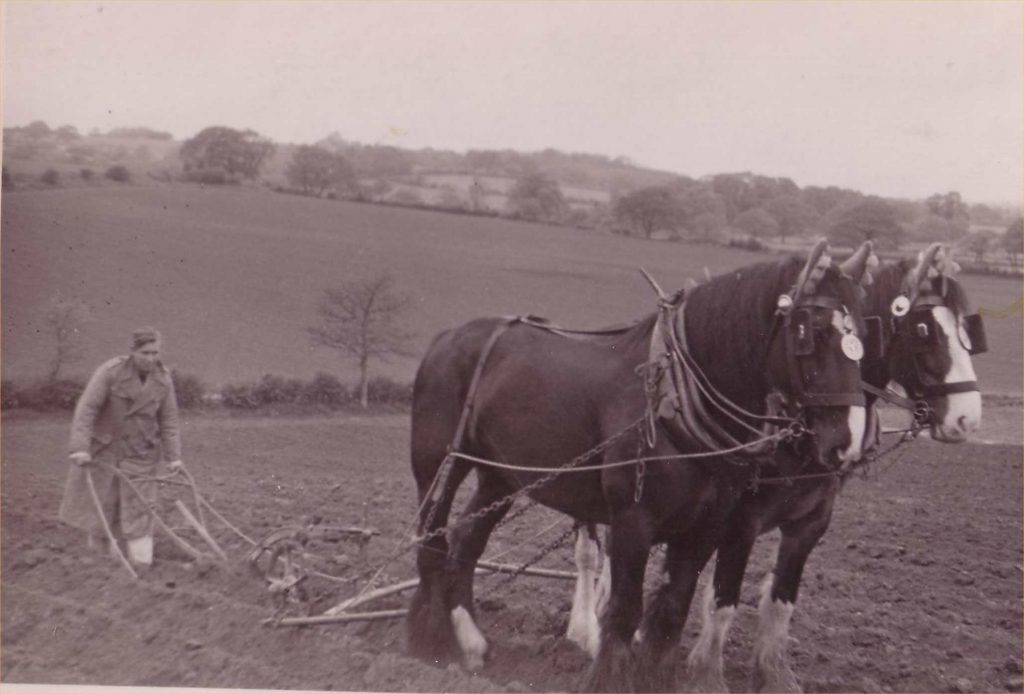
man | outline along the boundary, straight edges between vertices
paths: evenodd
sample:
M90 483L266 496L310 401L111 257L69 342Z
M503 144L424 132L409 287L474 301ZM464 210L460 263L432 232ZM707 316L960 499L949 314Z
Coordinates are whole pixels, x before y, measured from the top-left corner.
M112 533L126 546L129 562L147 567L153 561L153 520L146 506L156 501L156 483L152 478L161 459L169 461L172 470L182 467L176 398L170 374L160 361L161 336L155 329L147 327L133 331L131 353L127 356L117 357L103 364L94 372L76 405L70 433L70 467L59 516L62 521L86 531L89 545L103 544L103 526L88 486L86 471L91 472L96 490ZM145 501L113 473L111 468L116 468L130 477Z

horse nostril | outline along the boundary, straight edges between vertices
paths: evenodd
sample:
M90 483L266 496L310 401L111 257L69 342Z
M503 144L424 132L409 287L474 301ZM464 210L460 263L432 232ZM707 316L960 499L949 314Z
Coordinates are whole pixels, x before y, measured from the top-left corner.
M968 419L966 415L961 415L957 420L958 428L962 431L968 431Z

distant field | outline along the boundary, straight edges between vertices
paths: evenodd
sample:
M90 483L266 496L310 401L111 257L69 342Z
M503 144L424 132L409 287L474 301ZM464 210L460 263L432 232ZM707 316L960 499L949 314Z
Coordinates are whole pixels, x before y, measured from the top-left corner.
M58 143L51 140L35 141L22 137L10 144L5 140L3 164L18 187L46 187L37 180L44 171L52 169L59 173L62 186L90 185L94 186L103 182L103 176L108 167L115 164L126 165L135 180L145 180L150 172L161 172L167 169L181 169L177 153L181 144L172 140L161 140L139 137L87 136L75 141ZM91 170L94 178L86 184L81 177L82 170Z
M688 277L701 278L705 266L714 274L757 261L764 256L717 247L650 242L592 232L509 221L287 196L246 189L170 185L15 192L4 195L2 212L3 378L27 379L42 374L52 346L39 325L42 306L55 290L83 298L91 305L96 320L85 329L86 354L78 370L83 372L108 356L126 351L126 333L139 324L154 323L167 333L166 361L213 384L254 379L265 373L307 377L323 369L351 379L354 373L331 353L310 346L305 335L321 290L342 280L390 270L416 301L407 321L417 335L413 348L420 354L436 332L479 315L536 313L570 326L593 327L636 318L654 308L652 293L636 268L644 265L667 289L681 286ZM1019 310L1004 318L987 318L991 353L976 361L983 387L990 392L1021 393L1022 322ZM994 309L1010 306L1022 296L1020 280L965 275L964 282L978 306ZM410 358L376 369L400 380L410 380L418 359Z
M426 174L421 177L424 182L430 185L447 187L457 192L463 199L468 200L473 183L477 180L484 189L483 202L488 208L498 211L505 211L507 207L508 194L515 185L515 179L510 177L492 176L475 176L467 174L440 173L442 174ZM584 209L596 204L606 204L610 202L611 197L608 191L560 185L561 190L571 208ZM403 185L399 187L414 189L425 200L435 204L442 193L441 189Z

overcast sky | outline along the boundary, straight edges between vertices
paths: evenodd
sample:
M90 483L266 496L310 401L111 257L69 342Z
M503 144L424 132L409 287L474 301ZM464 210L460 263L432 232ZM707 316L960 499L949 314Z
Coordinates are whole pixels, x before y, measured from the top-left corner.
M502 148L532 151L548 148L628 157L639 164L694 176L743 170L794 179L799 185L838 185L884 195L915 198L956 189L971 202L1019 202L1024 186L1024 39L1024 5L1019 2L867 2L729 3L439 2L287 2L4 2L3 113L5 127L38 120L88 130L140 125L168 131L183 140L210 124L253 129L279 142L311 143L335 131L349 141L456 150Z

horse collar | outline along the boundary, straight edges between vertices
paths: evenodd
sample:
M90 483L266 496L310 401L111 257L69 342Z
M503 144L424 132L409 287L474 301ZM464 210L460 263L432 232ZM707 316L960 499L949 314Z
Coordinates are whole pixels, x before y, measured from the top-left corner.
M719 423L723 413L754 437L766 436L760 427L764 425L789 427L794 421L791 417L767 416L749 412L718 391L688 350L685 326L685 301L660 301L658 317L651 334L651 344L646 370L649 419L653 421L655 413L668 430L700 445L710 451L745 447L739 440ZM745 449L748 454L763 454L765 445L750 445Z

